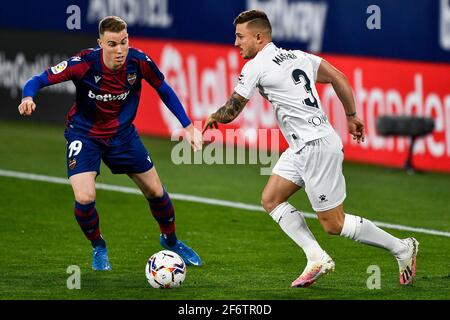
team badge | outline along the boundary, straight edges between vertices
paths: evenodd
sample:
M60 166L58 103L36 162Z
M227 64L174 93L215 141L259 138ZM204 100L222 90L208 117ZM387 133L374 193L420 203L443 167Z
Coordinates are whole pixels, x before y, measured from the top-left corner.
M68 64L67 61L62 61L62 62L58 64L55 66L51 67L51 70L54 75L55 73L55 75L60 73L66 69Z
M133 85L135 82L137 78L137 77L136 73L129 73L131 74L127 74L127 80L130 85Z
M69 169L72 170L75 168L76 164L76 160L77 159L73 158L69 160Z

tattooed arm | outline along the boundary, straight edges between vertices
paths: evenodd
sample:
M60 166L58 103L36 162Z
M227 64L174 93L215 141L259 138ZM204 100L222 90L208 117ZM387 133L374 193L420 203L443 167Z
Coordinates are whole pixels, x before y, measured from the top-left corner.
M217 122L222 123L228 123L234 120L238 116L245 106L249 100L241 96L234 91L230 99L220 108L214 113L209 116L205 124L203 131L204 132L209 128L213 128L213 127L217 128Z
M218 109L216 112L211 115L213 119L217 122L222 123L228 123L234 120L238 116L245 106L248 100L244 98L235 92L234 91L231 97L225 104L225 105Z

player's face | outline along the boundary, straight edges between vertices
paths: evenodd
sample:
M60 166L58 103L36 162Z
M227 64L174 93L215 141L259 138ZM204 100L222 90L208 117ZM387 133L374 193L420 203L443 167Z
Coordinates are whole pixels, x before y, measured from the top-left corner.
M126 29L119 32L115 32L105 31L103 35L100 37L99 42L100 47L103 49L103 59L105 64L110 68L115 70L120 68L125 62L128 53L129 47L128 38L128 34Z
M254 32L247 28L247 23L241 24L236 24L236 31L235 36L236 34L235 46L240 49L240 55L245 59L250 59L256 56L258 52L257 47L257 39Z

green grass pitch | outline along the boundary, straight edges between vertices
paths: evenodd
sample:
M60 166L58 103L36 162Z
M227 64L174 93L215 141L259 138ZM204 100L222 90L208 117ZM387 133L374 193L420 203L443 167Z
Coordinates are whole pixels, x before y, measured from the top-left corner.
M288 287L305 266L305 257L300 250L265 213L206 204L174 200L178 237L194 247L205 263L201 268L188 267L186 280L180 288L169 290L155 290L147 284L144 273L145 264L151 254L162 249L158 244L159 228L149 212L147 204L142 196L102 190L97 191L97 206L101 221L101 228L108 245L113 270L109 272L94 272L91 268L91 248L73 217L73 195L69 185L23 180L0 176L0 299L268 299L398 299L403 300L426 299L450 299L450 237L386 229L397 237L415 236L420 242L417 277L413 287L401 287L398 282L398 268L395 260L388 252L340 238L327 235L315 218L306 220L319 241L336 262L336 271L322 278L312 287L305 289ZM409 176L402 172L379 167L345 162L344 169L347 185L346 211L377 221L450 232L450 174L428 173ZM143 138L164 184L169 192L221 199L259 205L261 192L268 177L259 175L259 165L174 165L169 158L174 143L168 139ZM0 122L0 169L61 177L65 177L65 143L62 127L37 125L25 119L21 122ZM125 186L135 186L126 176L114 176L103 166L97 182ZM66 271L71 264L81 268L81 290L69 290L65 284L69 275ZM366 283L370 275L366 269L371 265L378 265L381 271L381 289L368 290ZM290 202L299 209L308 212L312 211L304 191L300 191Z

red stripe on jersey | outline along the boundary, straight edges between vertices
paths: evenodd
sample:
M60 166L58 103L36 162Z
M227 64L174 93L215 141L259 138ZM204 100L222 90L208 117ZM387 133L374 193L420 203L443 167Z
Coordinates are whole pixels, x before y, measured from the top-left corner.
M124 64L119 70L113 71L107 68L103 61L102 52L100 54L100 58L102 65L102 78L100 84L99 92L96 94L100 99L96 99L96 115L92 127L90 131L90 135L100 138L111 138L117 131L119 127L119 114L126 97L130 94L126 84L126 61Z
M142 75L150 85L154 88L158 88L161 86L164 79L161 79L151 68L147 63L146 61L140 60L139 61L139 66L142 73Z
M88 48L90 49L85 49L76 54L76 56L82 57L87 54L92 52L95 50L92 48Z
M48 81L50 85L53 84L64 82L70 80L74 80L81 79L89 69L90 68L90 64L86 62L83 61L73 65L69 65L62 71L56 74L54 74L50 71L48 71L52 69L47 70Z

